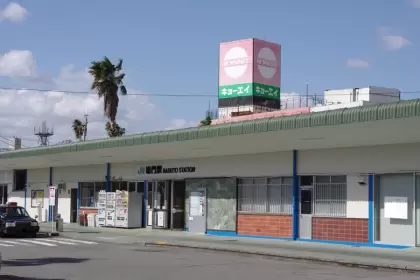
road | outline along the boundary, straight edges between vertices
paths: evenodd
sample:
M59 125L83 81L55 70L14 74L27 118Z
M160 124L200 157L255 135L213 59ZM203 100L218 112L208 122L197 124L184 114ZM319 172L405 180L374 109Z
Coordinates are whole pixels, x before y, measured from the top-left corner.
M376 271L332 265L282 260L248 255L187 249L158 247L150 247L142 245L114 244L71 239L44 238L30 239L8 239L0 240L0 248L3 258L3 264L1 280L45 280L50 279L71 280L75 279L100 280L130 279L159 280L167 279L176 280L211 280L215 279L234 280L276 279L299 280L307 279L320 280L374 279L399 280L417 280L420 276L402 272Z

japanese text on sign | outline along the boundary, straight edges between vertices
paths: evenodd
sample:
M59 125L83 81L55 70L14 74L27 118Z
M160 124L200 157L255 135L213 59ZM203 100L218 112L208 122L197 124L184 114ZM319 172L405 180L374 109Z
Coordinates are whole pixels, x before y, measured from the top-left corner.
M49 205L51 206L55 206L56 191L56 187L54 186L50 186L49 189Z

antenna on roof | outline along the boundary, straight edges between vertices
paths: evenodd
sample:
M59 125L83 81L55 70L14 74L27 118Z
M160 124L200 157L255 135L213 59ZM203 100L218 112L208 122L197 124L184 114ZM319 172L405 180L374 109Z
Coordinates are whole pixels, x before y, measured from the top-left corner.
M38 136L38 142L40 145L41 146L45 146L49 145L49 137L53 136L54 134L53 129L49 129L46 124L46 121L43 121L41 125L42 126L38 128L38 132L34 126L34 135Z

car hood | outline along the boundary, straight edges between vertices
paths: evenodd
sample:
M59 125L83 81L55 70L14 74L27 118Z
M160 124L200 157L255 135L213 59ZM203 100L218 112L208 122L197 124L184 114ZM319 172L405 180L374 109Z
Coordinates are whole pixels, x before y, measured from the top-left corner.
M20 222L32 222L36 221L36 220L29 217L5 217L1 219L6 222L11 222L15 221Z

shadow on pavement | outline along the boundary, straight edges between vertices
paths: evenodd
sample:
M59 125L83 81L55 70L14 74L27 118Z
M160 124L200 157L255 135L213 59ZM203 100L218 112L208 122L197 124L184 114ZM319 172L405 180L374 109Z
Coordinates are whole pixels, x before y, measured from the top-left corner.
M66 279L50 278L41 278L27 277L23 277L8 275L1 275L0 278L2 280L64 280Z
M84 262L90 259L78 258L40 258L38 259L24 259L4 260L3 262L3 266L23 267L24 266L38 266L52 264L75 264ZM4 279L0 277L1 280Z

